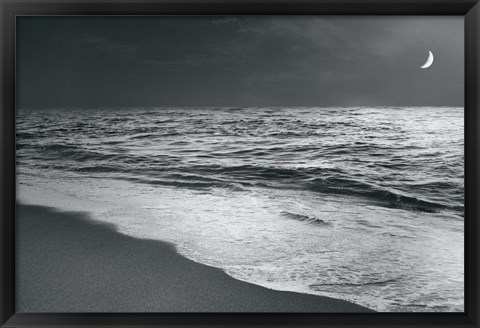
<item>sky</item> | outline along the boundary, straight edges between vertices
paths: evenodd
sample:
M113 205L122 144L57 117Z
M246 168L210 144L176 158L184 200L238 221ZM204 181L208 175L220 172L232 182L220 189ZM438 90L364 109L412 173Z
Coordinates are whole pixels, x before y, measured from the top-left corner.
M290 106L464 106L464 24L462 16L148 16L30 17L17 17L17 108L117 108L121 107ZM431 50L436 58L429 69L420 69Z

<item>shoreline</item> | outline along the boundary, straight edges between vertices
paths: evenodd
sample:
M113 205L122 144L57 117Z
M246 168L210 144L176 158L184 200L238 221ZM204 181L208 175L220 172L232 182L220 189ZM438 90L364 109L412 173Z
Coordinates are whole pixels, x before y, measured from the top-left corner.
M374 312L365 307L341 300L314 295L272 290L232 278L220 269L201 264L180 255L173 245L162 241L138 239L117 232L113 225L92 220L87 213L62 211L42 206L17 204L16 239L16 312L282 312L327 313Z

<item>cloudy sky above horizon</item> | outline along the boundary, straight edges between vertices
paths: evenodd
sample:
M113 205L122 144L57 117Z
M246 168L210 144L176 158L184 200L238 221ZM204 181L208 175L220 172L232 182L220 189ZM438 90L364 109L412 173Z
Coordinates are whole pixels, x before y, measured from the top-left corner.
M374 17L370 16L156 16L141 17L92 16L88 17L17 17L17 107L67 107L199 106L463 106L464 88L464 34L463 17L457 16ZM429 49L434 53L435 61L429 69L420 68L427 58Z

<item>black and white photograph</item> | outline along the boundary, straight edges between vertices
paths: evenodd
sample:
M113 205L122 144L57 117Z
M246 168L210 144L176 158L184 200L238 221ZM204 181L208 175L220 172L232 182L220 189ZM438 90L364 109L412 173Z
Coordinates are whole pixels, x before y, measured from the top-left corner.
M249 15L239 16L151 16L20 16L16 18L16 136L15 309L19 313L168 312L345 313L358 312L464 312L464 102L464 16Z

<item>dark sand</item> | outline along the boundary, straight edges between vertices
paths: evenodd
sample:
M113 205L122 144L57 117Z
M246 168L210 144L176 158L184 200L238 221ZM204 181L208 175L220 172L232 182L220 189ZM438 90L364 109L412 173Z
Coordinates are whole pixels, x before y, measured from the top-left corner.
M185 258L178 254L172 245L158 241L137 239L119 233L110 225L93 221L85 213L61 212L43 207L19 205L17 211L16 312L226 312L363 312L369 309L345 301L297 293L275 291L233 279L219 269L200 264Z

